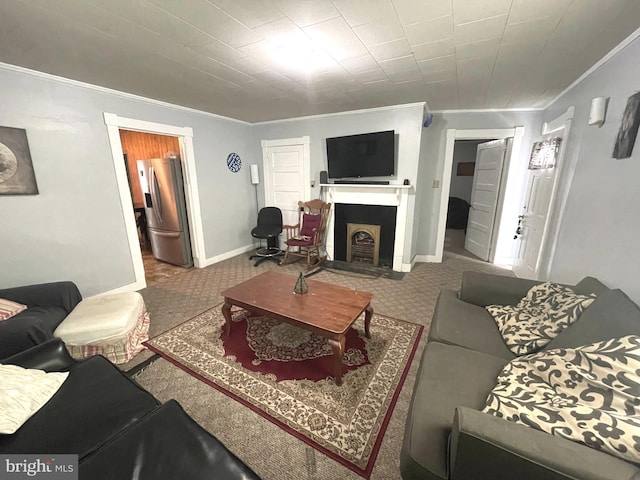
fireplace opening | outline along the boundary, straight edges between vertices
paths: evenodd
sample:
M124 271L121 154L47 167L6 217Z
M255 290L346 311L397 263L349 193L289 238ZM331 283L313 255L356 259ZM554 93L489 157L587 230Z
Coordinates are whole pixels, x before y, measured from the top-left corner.
M336 203L335 208L334 241L334 260L349 262L366 262L377 267L391 267L393 263L396 219L396 206L390 206ZM363 243L365 236L359 237L360 243L356 249L356 257L353 256L354 248L352 237L360 229L374 238L375 250L372 256L370 248ZM359 228L349 233L349 225L358 225L366 228ZM377 265L373 265L375 253L378 258ZM351 261L347 258L349 249L351 249ZM358 255L362 249L367 254Z
M347 223L347 249L346 262L360 262L370 264L377 268L379 261L380 231L380 226L363 224Z

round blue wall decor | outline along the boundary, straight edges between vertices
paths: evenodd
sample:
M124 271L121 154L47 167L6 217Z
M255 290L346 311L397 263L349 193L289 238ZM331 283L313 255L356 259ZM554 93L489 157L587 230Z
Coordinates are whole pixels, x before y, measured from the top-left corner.
M227 163L228 168L231 172L236 173L240 171L242 163L239 155L235 153L230 153L228 156L226 161Z

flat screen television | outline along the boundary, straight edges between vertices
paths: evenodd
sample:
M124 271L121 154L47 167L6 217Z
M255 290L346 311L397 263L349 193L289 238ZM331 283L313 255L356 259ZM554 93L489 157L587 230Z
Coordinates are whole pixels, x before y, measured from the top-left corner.
M395 134L393 130L330 138L326 138L328 169L328 176L335 179L369 177L393 176L395 164Z

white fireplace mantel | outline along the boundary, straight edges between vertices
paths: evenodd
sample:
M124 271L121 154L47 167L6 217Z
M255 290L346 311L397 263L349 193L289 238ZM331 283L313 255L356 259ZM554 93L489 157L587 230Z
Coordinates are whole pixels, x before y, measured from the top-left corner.
M325 201L334 204L350 204L396 206L396 221L395 238L393 254L393 271L403 271L403 260L407 221L407 211L409 191L412 187L408 185L353 184L321 184L320 186L324 194ZM326 250L330 259L334 259L334 240L335 206L331 211L331 215L327 225L326 242Z

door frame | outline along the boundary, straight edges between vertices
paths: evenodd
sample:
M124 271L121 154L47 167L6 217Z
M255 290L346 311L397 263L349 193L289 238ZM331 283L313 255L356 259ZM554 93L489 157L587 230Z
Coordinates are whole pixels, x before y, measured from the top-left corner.
M304 136L295 138L271 140L262 140L261 143L263 158L263 168L264 188L263 205L266 205L266 202L272 192L272 185L267 180L271 175L270 164L266 150L270 147L302 145L303 149L303 172L304 198L311 200L310 175L310 136Z
M520 152L525 129L521 125L513 128L503 129L447 129L441 186L440 207L436 239L436 249L434 257L434 262L442 262L444 251L444 246L446 230L446 222L448 207L448 199L450 192L451 173L453 161L455 140L463 140L504 139L512 137L511 154L505 160L500 188L500 198L496 215L495 231L492 240L492 250L494 254L494 259L502 263L513 255L506 255L498 250L497 246L500 235L500 230L504 229L503 206L507 201L505 187L511 165L516 165L517 157ZM520 199L509 198L508 201L516 201Z
M104 117L113 160L125 228L127 235L134 272L135 282L110 291L105 293L116 293L139 290L146 287L146 282L141 250L138 238L137 229L131 194L128 184L126 168L122 160L123 154L119 131L122 129L154 134L175 136L179 138L180 152L184 173L183 177L190 237L194 266L198 268L204 267L205 256L203 231L195 165L195 156L193 146L193 129L189 127L182 127L123 117L112 113L104 112Z

